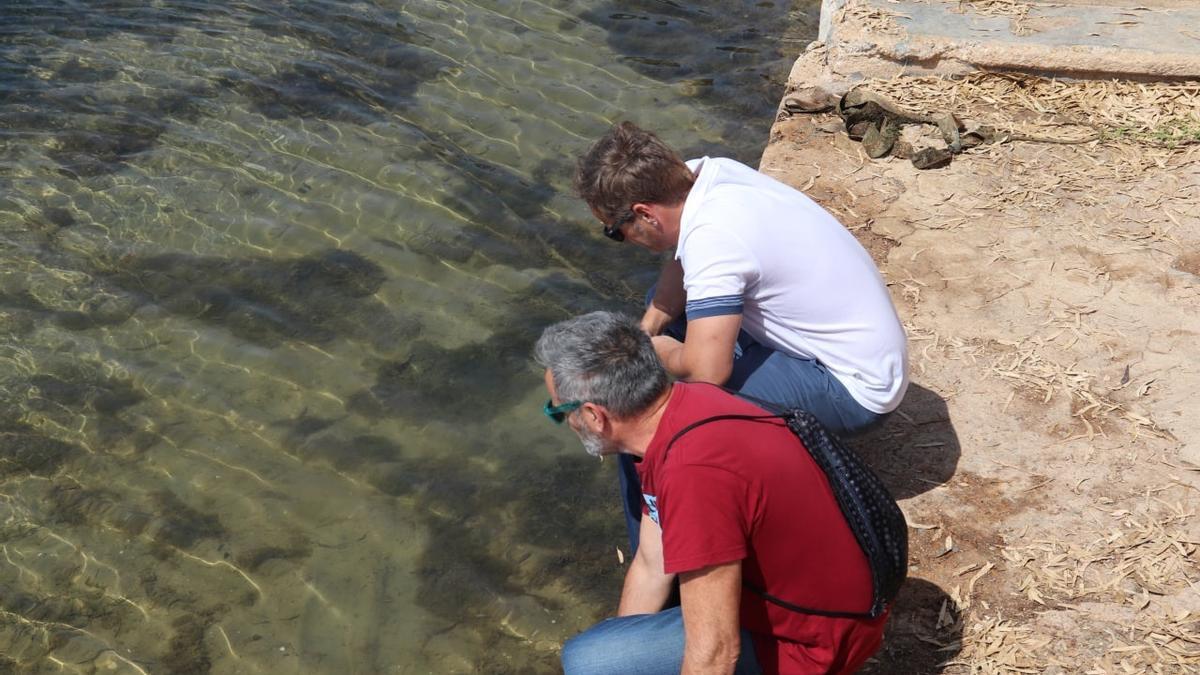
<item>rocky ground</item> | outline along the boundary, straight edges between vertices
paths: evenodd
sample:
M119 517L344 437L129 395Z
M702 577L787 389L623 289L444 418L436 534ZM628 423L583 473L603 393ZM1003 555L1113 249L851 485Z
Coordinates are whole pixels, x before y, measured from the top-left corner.
M1200 382L1200 85L1100 81L1062 82L1021 75L976 74L951 81L929 77L859 82L916 113L955 113L968 129L979 124L1056 142L995 141L957 155L947 167L921 171L903 157L870 158L833 112L781 111L760 168L803 190L841 218L876 258L908 331L914 385L887 427L857 444L894 490L910 522L911 579L895 609L885 645L869 667L873 673L1179 673L1200 671L1200 518L1200 405L1193 399ZM903 131L909 153L942 143L936 127L915 125ZM817 67L819 48L798 62L789 91L805 94L805 59Z

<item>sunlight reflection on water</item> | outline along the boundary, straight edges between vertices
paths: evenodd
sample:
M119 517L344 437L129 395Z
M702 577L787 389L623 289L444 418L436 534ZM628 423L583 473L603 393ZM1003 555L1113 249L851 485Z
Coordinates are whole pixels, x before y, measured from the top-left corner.
M609 246L568 188L573 157L616 119L634 118L686 151L757 161L791 61L815 30L816 6L750 2L679 5L656 2L284 2L99 0L87 3L15 0L0 6L0 560L0 670L229 673L554 672L560 641L610 611L622 576L614 552L622 533L612 474L586 459L573 438L541 420L542 391L527 354L542 325L598 306L635 309L654 272L655 259Z

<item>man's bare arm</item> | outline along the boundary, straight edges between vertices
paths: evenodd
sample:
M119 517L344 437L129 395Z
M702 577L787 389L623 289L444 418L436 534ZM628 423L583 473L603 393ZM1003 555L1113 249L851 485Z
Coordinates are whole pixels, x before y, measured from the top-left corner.
M662 610L670 593L674 575L664 574L663 567L661 530L649 516L642 516L638 549L626 575L618 611L618 616L653 613Z
M688 322L686 341L682 343L668 336L657 336L652 339L660 359L669 373L678 378L694 382L705 382L722 385L730 378L733 365L733 353L741 323L741 314L730 314L696 319Z
M659 335L669 323L683 314L686 302L686 296L683 284L683 269L679 260L671 259L662 268L655 290L655 294L641 321L641 328L651 336Z
M740 654L741 638L739 623L739 609L741 589L741 561L736 561L681 574L680 594L685 634L685 648L681 675L728 675L733 672Z

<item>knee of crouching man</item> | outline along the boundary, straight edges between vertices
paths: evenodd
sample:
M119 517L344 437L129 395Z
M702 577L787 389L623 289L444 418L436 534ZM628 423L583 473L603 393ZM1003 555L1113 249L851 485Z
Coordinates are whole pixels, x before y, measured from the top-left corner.
M563 669L565 675L602 675L606 672L603 666L605 660L604 650L596 639L588 639L588 633L585 632L566 641L562 648L560 658Z
M586 645L581 643L579 639L580 635L566 641L561 649L560 658L561 664L565 675L581 675L584 671L581 666L585 660L580 653L586 651Z

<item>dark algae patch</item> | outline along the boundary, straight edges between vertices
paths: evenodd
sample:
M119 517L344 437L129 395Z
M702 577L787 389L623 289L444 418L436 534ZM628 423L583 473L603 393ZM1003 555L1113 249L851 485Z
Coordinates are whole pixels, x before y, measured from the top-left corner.
M350 410L369 417L381 417L393 415L458 419L464 410L474 410L485 417L497 394L507 391L511 394L528 389L520 378L528 373L527 359L510 352L496 351L493 346L513 340L514 335L500 335L484 343L449 349L423 341L413 345L411 354L404 360L385 363L377 369L375 385L353 396L349 403Z
M820 9L814 4L780 0L776 2L711 2L681 3L650 0L615 0L601 3L583 13L580 18L605 30L607 43L626 65L663 83L663 101L682 96L697 101L713 122L719 123L727 145L709 143L679 150L686 156L728 156L756 166L792 64L806 42L814 37ZM639 121L639 111L629 111L630 118Z
M485 339L459 347L448 347L421 339L414 341L404 359L378 362L373 385L349 397L347 409L368 418L396 417L410 419L430 418L450 421L464 419L489 419L500 412L498 404L528 390L536 376L531 376L529 350L544 326L567 317L573 311L586 311L587 304L585 286L567 279L552 276L544 279L527 292L514 296L505 326L499 326ZM593 298L591 308L601 301Z
M167 672L199 675L211 672L212 663L205 647L205 633L215 621L211 611L200 614L188 614L175 619L172 623L174 633L168 646L168 651L161 661Z
M119 571L81 543L107 532L123 541L122 549L145 552L143 560L174 561L201 542L222 540L229 535L218 516L189 504L169 490L138 490L120 481L98 484L89 475L101 460L136 475L141 469L114 455L105 461L97 458L135 439L139 433L121 419L145 399L127 380L105 376L101 370L82 361L46 363L46 372L6 379L0 404L0 490L10 507L16 494L31 507L29 513L17 519L11 510L0 530L0 547L10 568L0 571L0 636L16 672L39 672L38 665L53 654L89 651L93 655L114 647L99 636L122 636L149 619L145 608L161 608L177 616L181 626L195 623L189 608L200 607L206 617L216 616L192 595L175 587L175 583L155 582L142 588L120 580L122 573L132 580L138 577L132 570ZM77 420L80 415L94 420L87 445L58 438L24 420ZM187 655L169 663L186 667L168 672L207 672L203 643L191 642L195 632L183 631L183 637L172 642L172 653ZM257 597L243 595L239 601L253 603Z
M250 572L256 572L265 564L275 561L301 562L312 554L312 548L309 542L301 536L297 536L288 546L264 546L248 550L236 556L235 561L238 566Z
M343 336L366 341L378 336L385 344L416 334L421 324L413 317L396 317L371 297L387 279L381 267L355 252L334 249L304 257L282 260L262 258L233 259L179 254L125 257L97 271L107 282L145 303L159 306L174 314L225 328L242 339L270 348L288 340L325 344Z
M282 259L260 257L230 258L174 253L155 255L106 255L90 259L72 259L49 253L55 265L73 264L94 280L90 286L76 290L78 309L50 309L19 285L7 293L0 291L0 312L7 309L13 330L26 332L34 328L27 323L40 312L68 330L81 330L122 324L143 306L151 305L175 315L224 328L243 339L265 347L274 347L288 340L325 344L341 338L369 341L385 352L399 348L420 331L420 321L414 316L396 315L372 297L388 279L382 267L354 251L330 249L309 255Z
M559 632L549 620L560 608L540 589L563 588L598 609L596 620L614 608L624 571L616 562L613 547L623 540L623 525L612 493L615 476L605 468L576 456L542 456L512 453L501 440L488 455L501 461L499 471L467 481L455 476L462 471L450 463L431 464L416 468L426 482L416 495L432 539L420 561L418 600L425 609L447 621L466 621L480 636L483 656L474 664L480 672L554 672L558 667L555 640ZM463 606L472 607L464 619Z
M246 25L278 40L297 40L320 56L316 59L298 58L288 67L259 75L228 69L217 78L219 83L251 101L252 108L270 119L305 118L339 121L363 125L391 118L394 110L406 108L420 83L437 77L450 63L435 51L426 48L434 39L407 28L403 13L371 7L363 11L349 11L315 2L279 2L256 7Z
M199 511L180 500L176 495L167 491L159 491L150 496L156 514L160 514L149 524L153 531L151 535L156 541L168 544L176 548L186 549L192 547L201 539L214 539L224 537L227 532L216 515Z
M78 455L83 450L76 445L45 436L27 427L15 425L0 432L0 478L12 475L32 475L42 477L48 477L57 473L62 466Z
M202 539L221 539L228 534L216 515L199 511L183 502L172 493L165 491L142 495L101 488L88 488L69 477L53 482L47 495L47 509L53 521L75 526L98 526L116 530L130 537L145 537L160 560L169 557L176 551L190 549Z
M315 118L365 124L390 117L392 109L403 106L419 84L438 75L448 64L436 52L415 46L432 40L404 28L400 15L376 10L367 15L339 11L317 2L275 3L252 9L233 2L175 1L152 5L139 2L89 2L86 21L78 21L77 11L62 3L22 2L18 0L0 8L0 85L9 93L0 103L0 129L23 134L51 134L45 150L67 177L87 179L119 172L157 146L173 124L195 123L201 118L222 115L210 99L230 89L248 99L255 110L272 119ZM225 67L203 77L155 84L152 96L127 86L111 89L130 93L97 97L90 86L118 81L122 68L116 63L90 63L59 51L76 43L133 36L145 42L148 48L168 49L184 27L216 36L250 27L276 39L299 39L324 53L318 61L293 60L292 66L259 75ZM39 74L48 68L53 71L49 78Z
M88 21L82 23L62 4L12 2L0 8L0 85L8 93L0 102L0 130L45 138L44 153L58 164L63 175L83 179L114 173L158 145L161 136L175 123L196 121L208 108L209 88L204 84L177 82L175 88L148 95L128 85L114 86L122 70L118 64L86 61L63 48L76 40L101 40L119 33L135 33L169 25L160 20L140 22L123 17L125 8L104 7L111 3L94 3L89 6ZM186 22L187 12L160 12L163 18ZM111 93L101 97L94 94L94 86L107 86ZM106 9L117 11L117 16L104 14Z

